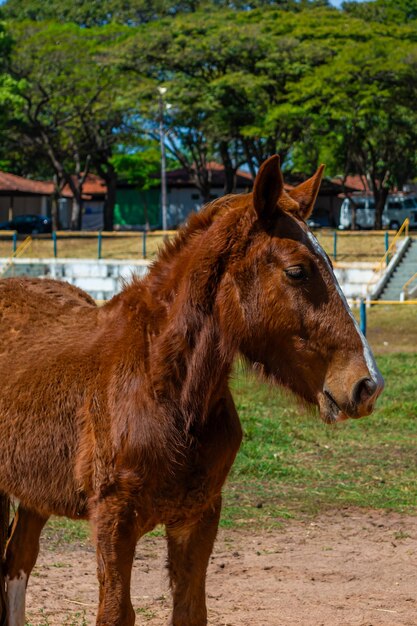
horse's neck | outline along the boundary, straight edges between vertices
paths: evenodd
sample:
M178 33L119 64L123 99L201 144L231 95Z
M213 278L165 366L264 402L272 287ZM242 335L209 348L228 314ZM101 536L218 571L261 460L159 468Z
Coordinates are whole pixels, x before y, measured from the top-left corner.
M190 424L205 419L212 403L227 383L236 351L227 340L222 329L217 311L216 300L219 286L217 266L219 260L214 257L205 265L201 265L198 260L185 271L179 270L177 283L172 280L173 273L166 272L169 279L165 282L161 276L157 276L158 293L151 289L154 298L166 307L166 320L158 333L154 335L150 348L151 378L155 396L160 401L176 408Z
M225 348L220 328L214 314L205 315L199 314L200 320L186 318L183 311L173 311L163 332L152 341L150 351L151 377L154 396L170 410L175 409L182 415L188 424L204 421L214 400L225 387L233 362L233 354Z

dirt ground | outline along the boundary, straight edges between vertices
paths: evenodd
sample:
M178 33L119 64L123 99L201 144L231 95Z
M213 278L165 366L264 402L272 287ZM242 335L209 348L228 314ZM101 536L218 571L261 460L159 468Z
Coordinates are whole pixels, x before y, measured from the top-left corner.
M393 513L349 509L325 514L311 522L288 522L282 530L259 532L221 530L210 562L207 585L210 626L415 626L417 622L417 518ZM51 551L44 542L34 575L29 582L27 605L27 618L31 625L49 624L53 626L93 624L97 600L94 555L92 547L73 547ZM146 537L138 545L134 567L132 594L138 624L163 625L168 620L170 602L166 573L164 568L165 538Z

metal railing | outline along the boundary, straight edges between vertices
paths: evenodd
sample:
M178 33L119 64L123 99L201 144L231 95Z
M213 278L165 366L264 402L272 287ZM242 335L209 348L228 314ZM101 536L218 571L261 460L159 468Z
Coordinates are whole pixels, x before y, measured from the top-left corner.
M376 271L378 272L382 271L382 269L388 265L391 259L390 257L392 253L396 247L397 242L404 231L405 238L408 237L409 231L409 226L410 222L409 218L406 218L394 237L391 243L383 256L376 266Z
M389 264L396 249L399 240L402 234L404 234L404 240L408 238L409 232L409 226L410 222L409 218L406 218L401 226L398 230L383 256L375 265L374 271L374 275L368 283L366 289L367 294L377 283L382 276L386 268Z
M407 280L405 284L402 286L400 294L400 300L403 301L408 301L409 287L417 278L417 273L415 273L411 278Z
M97 259L102 259L102 249L103 239L130 238L137 238L139 242L138 250L141 250L143 260L147 258L147 244L150 239L155 238L162 238L164 240L176 234L178 231L171 230L163 231L165 230L147 231L142 231L56 231L52 231L53 253L54 258L58 258L59 246L59 239L71 239L69 238L80 239L97 238Z
M25 238L23 242L17 247L0 272L0 276L4 276L5 274L10 268L13 264L14 259L22 256L29 248L32 244L33 240L31 235Z

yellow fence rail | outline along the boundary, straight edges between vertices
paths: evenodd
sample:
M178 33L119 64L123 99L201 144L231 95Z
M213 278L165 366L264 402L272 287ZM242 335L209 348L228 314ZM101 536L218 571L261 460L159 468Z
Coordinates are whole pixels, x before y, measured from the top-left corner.
M379 272L387 265L391 255L395 249L398 241L404 232L405 238L408 237L409 231L409 226L410 222L409 218L406 218L394 237L392 241L381 260L377 263L376 267L376 271Z
M410 221L408 216L398 230L393 239L382 258L376 263L374 271L374 275L368 283L366 288L367 294L374 287L381 277L391 258L396 249L398 241L403 234L405 240L409 235L409 229Z
M0 275L3 276L10 268L13 264L14 259L22 256L29 249L32 244L32 236L28 236L16 249L8 260L4 267L2 269Z
M407 301L408 303L407 296L408 298L409 289L410 285L417 279L417 273L415 273L402 287L400 296L402 301Z

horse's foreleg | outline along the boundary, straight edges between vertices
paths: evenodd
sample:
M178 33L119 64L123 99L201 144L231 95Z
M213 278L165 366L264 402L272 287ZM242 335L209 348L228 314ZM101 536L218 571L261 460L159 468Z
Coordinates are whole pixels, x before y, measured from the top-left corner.
M171 626L205 626L207 622L207 615L205 593L206 570L217 532L221 506L220 496L214 506L205 512L201 519L191 525L186 524L167 526L168 552L168 566L173 598L173 610L172 617L170 622Z
M48 518L26 509L20 504L14 519L11 534L6 550L5 566L7 595L8 615L7 626L25 626L25 603L26 589L29 576L35 564L39 551L39 539L42 529Z
M99 603L96 626L134 626L135 616L130 597L130 587L131 573L137 537L137 532L134 514L123 508L119 503L106 500L98 505L94 514L93 522L95 529L95 534L98 568L97 572L100 586Z

